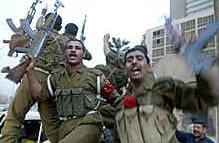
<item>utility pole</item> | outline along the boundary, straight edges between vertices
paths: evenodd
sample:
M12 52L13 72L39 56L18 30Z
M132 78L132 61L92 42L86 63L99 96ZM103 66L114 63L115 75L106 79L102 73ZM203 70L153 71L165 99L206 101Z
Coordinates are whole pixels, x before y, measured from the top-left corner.
M219 143L219 105L217 105L216 114L216 142ZM216 21L219 20L219 0L214 0L214 9L215 19ZM218 57L219 55L219 33L217 33L216 40L216 51ZM218 67L219 65L219 61L217 61L218 66L217 64Z

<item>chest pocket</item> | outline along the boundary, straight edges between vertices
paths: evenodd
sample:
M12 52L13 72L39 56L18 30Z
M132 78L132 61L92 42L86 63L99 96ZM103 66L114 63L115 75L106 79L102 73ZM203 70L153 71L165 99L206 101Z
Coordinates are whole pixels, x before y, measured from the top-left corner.
M78 116L82 116L87 114L90 111L95 108L98 101L97 100L96 96L91 94L87 94L85 93L83 88L75 88L71 89L58 89L55 91L57 107L57 110L60 117Z
M85 97L85 105L87 109L91 109L91 110L95 108L96 108L97 104L98 104L98 100L96 96L97 95L90 94L86 94Z

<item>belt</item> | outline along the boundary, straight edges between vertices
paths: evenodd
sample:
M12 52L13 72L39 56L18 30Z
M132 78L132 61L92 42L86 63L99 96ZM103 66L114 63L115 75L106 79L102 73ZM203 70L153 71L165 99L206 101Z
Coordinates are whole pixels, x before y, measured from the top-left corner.
M72 115L74 116L60 117L59 116L59 120L63 121L72 120L70 119L75 119L85 116L85 115L79 115L78 116ZM93 111L89 111L86 115L87 115L89 115L97 113L97 111L91 110Z
M45 74L50 74L50 72L41 68L37 67L35 67L33 68L37 71L39 71Z

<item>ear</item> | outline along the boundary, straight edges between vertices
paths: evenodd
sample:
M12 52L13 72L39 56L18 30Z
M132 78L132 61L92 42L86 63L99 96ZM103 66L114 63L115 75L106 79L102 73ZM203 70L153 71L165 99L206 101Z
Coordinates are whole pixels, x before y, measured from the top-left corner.
M86 55L85 50L83 53L83 57L82 55L83 59L87 56Z
M151 65L146 63L145 66L146 69L149 70L151 66Z

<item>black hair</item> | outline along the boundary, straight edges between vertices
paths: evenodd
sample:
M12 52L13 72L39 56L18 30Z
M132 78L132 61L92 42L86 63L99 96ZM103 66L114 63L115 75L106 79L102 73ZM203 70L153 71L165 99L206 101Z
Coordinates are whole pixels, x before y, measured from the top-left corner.
M76 24L72 23L68 23L65 27L65 34L68 34L73 36L77 36L78 28L78 26Z
M148 56L148 54L147 47L142 45L138 45L134 46L134 48L132 48L127 51L126 52L124 56L124 61L126 64L126 59L128 54L135 51L139 51L143 53L147 61L147 64L150 64L150 60Z
M60 15L58 15L55 22L53 29L58 30L56 31L60 31L62 27L62 19ZM45 20L46 20L53 14L55 13L49 13L45 16Z

